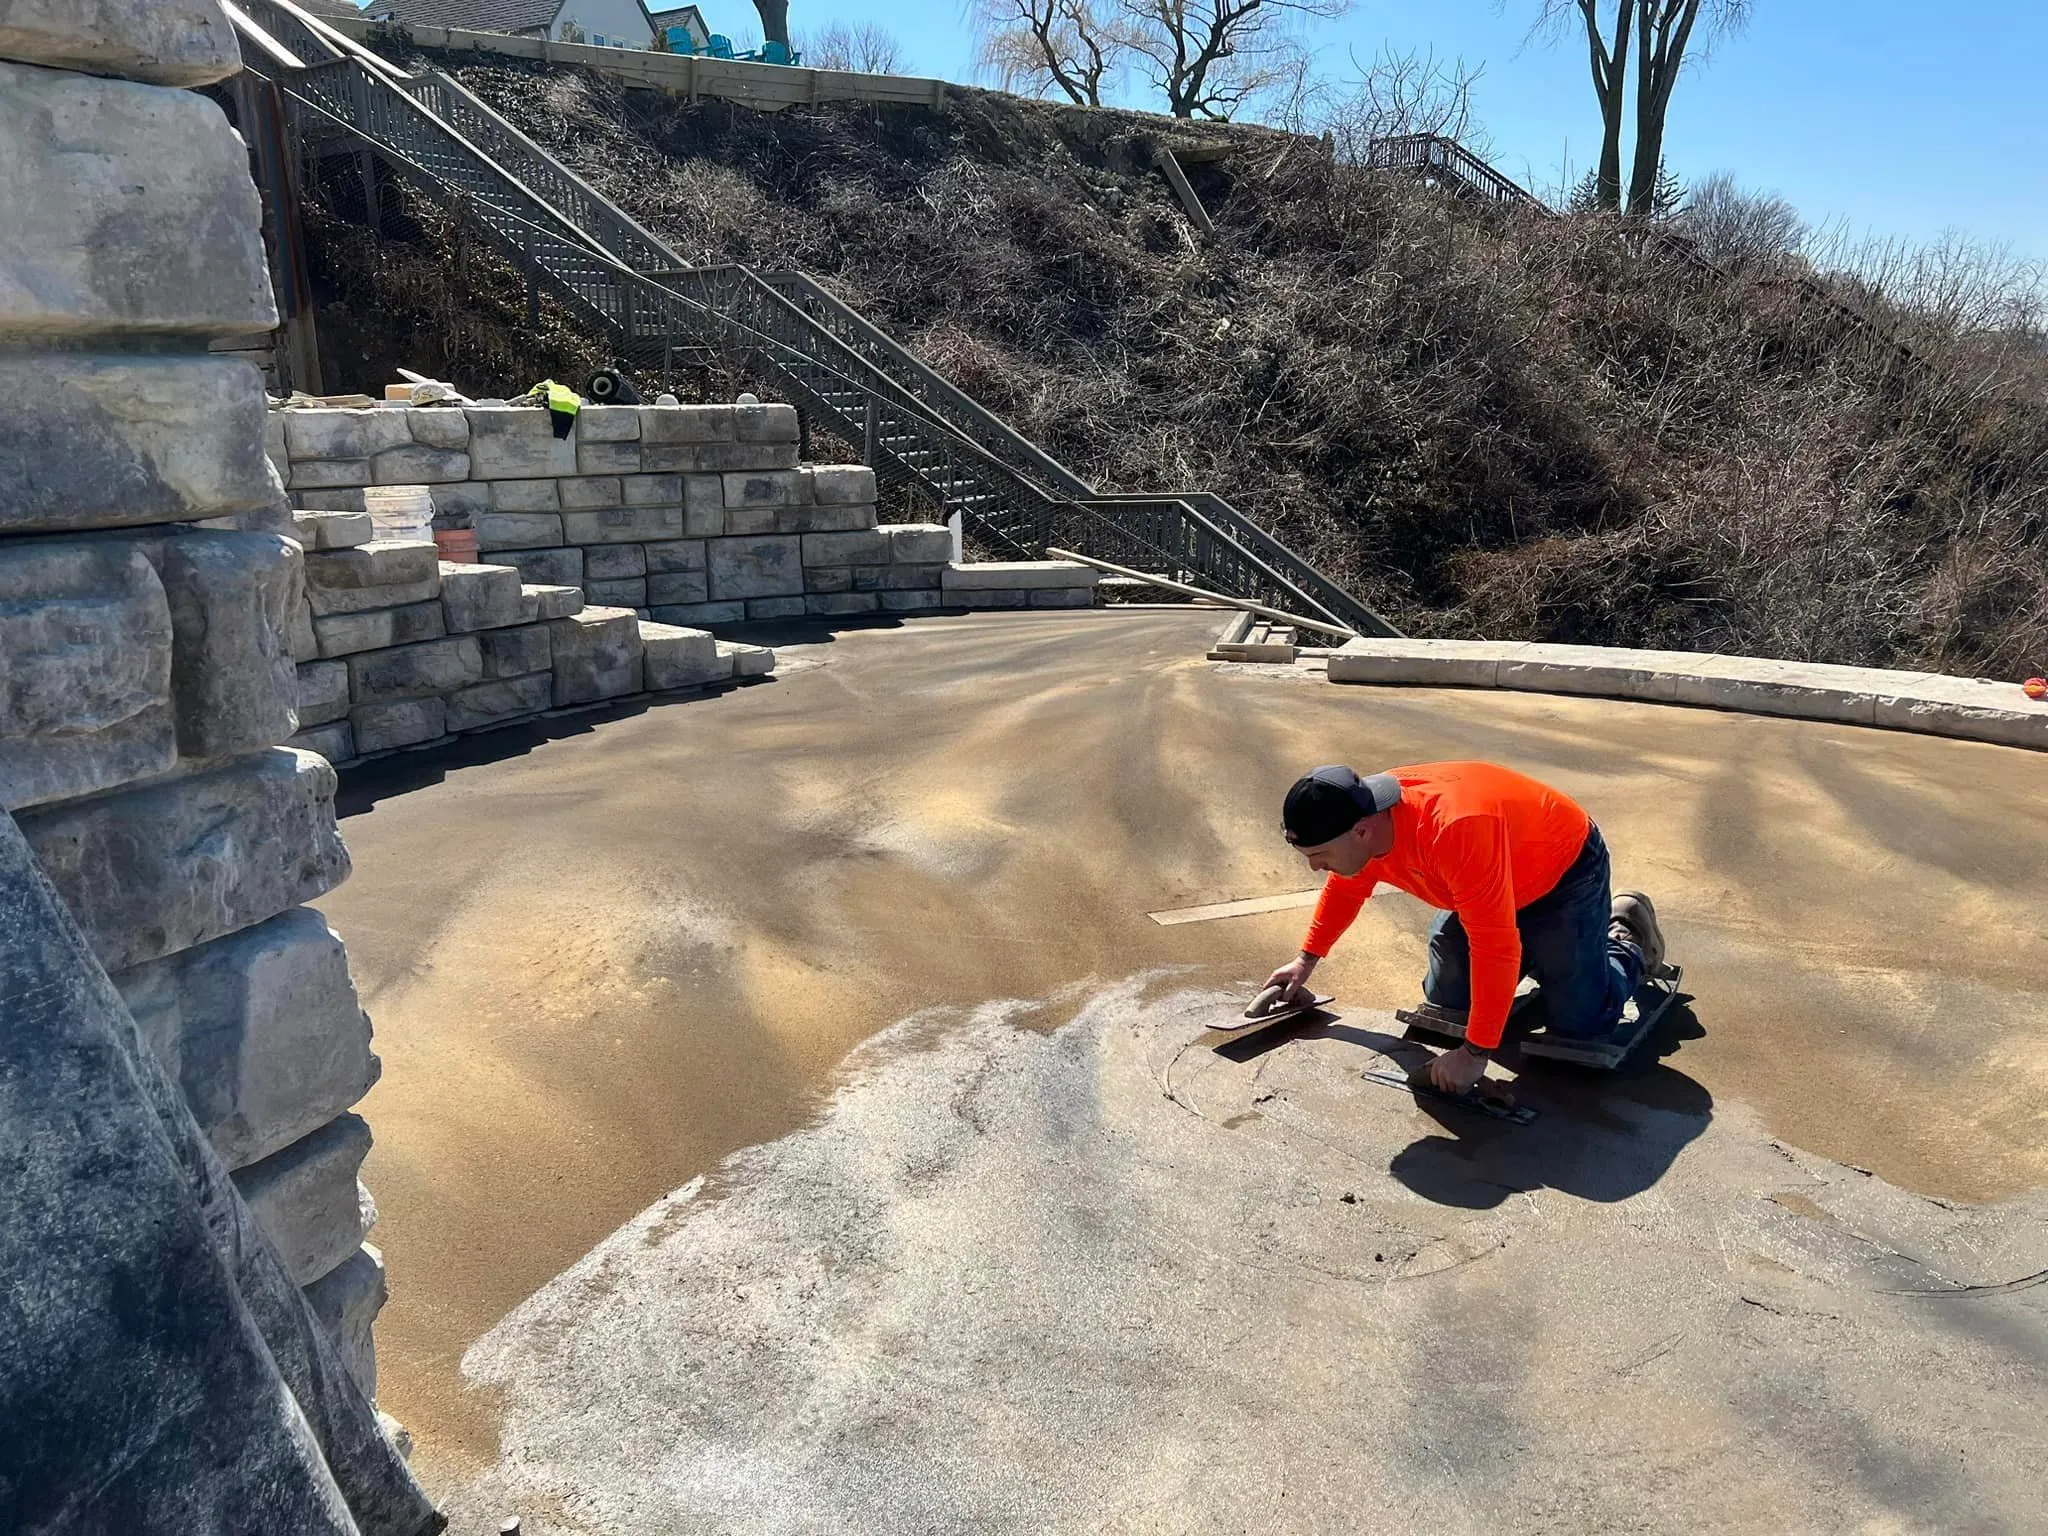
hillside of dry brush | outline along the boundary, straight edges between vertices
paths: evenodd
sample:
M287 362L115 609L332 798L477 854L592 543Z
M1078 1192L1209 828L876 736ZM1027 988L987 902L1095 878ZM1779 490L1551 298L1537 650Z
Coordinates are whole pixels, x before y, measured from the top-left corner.
M2016 677L2048 665L2048 374L2038 353L1917 327L1914 357L1864 343L1797 286L1703 270L1608 217L1492 209L1403 178L1335 162L1320 144L1253 129L1205 129L1232 152L1192 173L1217 230L1199 239L1141 149L1160 121L958 92L943 111L834 105L767 115L722 102L627 96L589 75L446 59L467 84L693 261L803 268L1104 491L1220 491L1409 632L1695 649ZM380 310L430 362L460 370L575 368L602 356L596 338L526 334L515 277L468 277L455 303L445 232L423 217L414 256L331 222L321 237L325 285L359 317ZM438 326L441 356L417 342Z

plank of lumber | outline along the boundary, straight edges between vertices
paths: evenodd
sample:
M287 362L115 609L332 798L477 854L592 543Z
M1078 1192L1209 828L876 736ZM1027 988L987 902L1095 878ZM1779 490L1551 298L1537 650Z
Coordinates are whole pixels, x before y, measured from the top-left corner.
M1149 584L1226 606L1239 608L1303 628L1347 638L1357 638L1357 631L1341 625L1302 617L1252 601L1210 591L1058 548L1049 548L1046 552L1047 558L1074 561L1121 576L1134 577Z
M1213 235L1215 226L1189 183L1179 162L1172 150L1161 146L1157 152L1156 163L1188 215L1204 235Z

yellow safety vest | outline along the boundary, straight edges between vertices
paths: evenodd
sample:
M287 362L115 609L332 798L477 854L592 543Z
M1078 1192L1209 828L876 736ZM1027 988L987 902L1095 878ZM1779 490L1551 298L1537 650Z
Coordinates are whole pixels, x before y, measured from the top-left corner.
M572 417L578 414L582 403L581 397L573 390L548 378L533 387L533 391L545 391L546 406L551 412Z

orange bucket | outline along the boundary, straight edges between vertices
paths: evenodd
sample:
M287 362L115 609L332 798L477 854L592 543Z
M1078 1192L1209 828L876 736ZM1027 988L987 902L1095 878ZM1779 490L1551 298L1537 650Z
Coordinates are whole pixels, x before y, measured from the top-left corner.
M478 563L478 536L474 529L435 530L433 537L441 560L454 563Z

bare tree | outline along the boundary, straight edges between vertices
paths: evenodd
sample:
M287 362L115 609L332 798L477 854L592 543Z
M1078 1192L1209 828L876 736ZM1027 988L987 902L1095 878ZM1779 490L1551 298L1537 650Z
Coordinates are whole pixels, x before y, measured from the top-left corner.
M1181 118L1229 119L1253 100L1302 81L1310 61L1293 25L1311 18L1330 19L1348 12L1351 0L1118 0L1129 23L1129 47L1153 85L1165 95L1168 112Z
M1797 210L1778 194L1744 191L1727 171L1705 177L1692 187L1678 221L1683 230L1709 259L1733 270L1772 266L1799 252L1808 232Z
M787 22L788 0L754 0L755 8L760 15L764 43L779 43L787 49L789 42Z
M1600 155L1595 172L1595 201L1598 208L1613 210L1620 208L1622 192L1620 158L1631 28L1635 18L1635 0L1617 0L1611 47L1602 36L1597 0L1570 0L1581 12L1589 48L1591 71L1603 126ZM1562 10L1565 0L1550 0L1549 14Z
M1611 10L1600 0L1543 0L1538 29L1583 29L1603 127L1600 159L1594 175L1596 206L1613 211L1623 206L1620 165L1631 50L1635 69L1635 139L1625 207L1631 215L1649 216L1656 204L1669 104L1703 13L1707 16L1707 35L1734 31L1746 22L1751 0L1611 0Z
M901 72L904 66L901 44L888 30L873 22L860 22L852 26L834 21L814 37L804 39L800 50L804 64L815 68L887 74Z
M1103 92L1129 63L1163 94L1166 110L1182 118L1229 119L1255 100L1290 97L1292 115L1305 115L1315 86L1296 24L1310 18L1333 18L1350 10L1351 0L975 0L974 13L981 40L980 66L1006 88L1062 93L1076 103L1101 106Z
M1057 90L1078 105L1102 106L1102 93L1119 72L1128 43L1127 28L1114 0L976 0L972 13L979 40L978 61L981 70L1007 90L1025 90L1042 95Z
M1431 53L1395 53L1384 49L1368 64L1352 56L1353 78L1339 82L1317 80L1298 114L1276 114L1274 124L1301 133L1330 136L1337 159L1349 163L1368 164L1374 141L1414 135L1433 135L1453 139L1483 154L1486 146L1474 123L1471 93L1481 72L1459 60L1446 66Z

